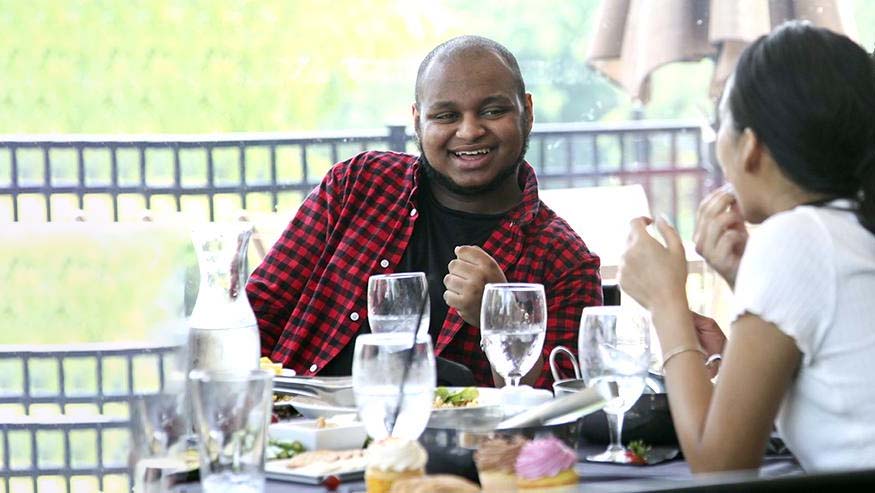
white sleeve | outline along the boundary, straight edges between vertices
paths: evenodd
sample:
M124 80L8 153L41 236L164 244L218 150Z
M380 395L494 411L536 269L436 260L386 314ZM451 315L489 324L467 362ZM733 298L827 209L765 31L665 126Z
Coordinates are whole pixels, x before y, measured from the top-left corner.
M836 271L832 241L827 230L814 215L807 211L796 209L770 218L751 234L738 270L734 292L733 318L749 313L775 325L783 332L794 339L798 348L803 354L803 364L810 365L833 319L836 302Z

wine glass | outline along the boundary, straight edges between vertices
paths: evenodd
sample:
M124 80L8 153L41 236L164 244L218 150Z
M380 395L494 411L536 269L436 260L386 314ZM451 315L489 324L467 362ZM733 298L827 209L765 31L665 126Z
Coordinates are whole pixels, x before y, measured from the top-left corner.
M428 333L430 318L430 306L426 276L423 272L408 272L371 276L368 281L368 319L372 333L399 332L410 332L416 329L421 334Z
M481 344L490 362L497 373L502 376L511 387L518 387L521 377L531 370L542 349L546 333L547 313L545 292L542 284L512 283L489 283L484 290L481 308Z
M427 426L433 404L436 381L435 359L429 334L413 334L409 332L387 332L389 333L363 334L356 339L352 367L353 390L359 414L369 436L376 440L392 436L415 441Z
M588 387L595 387L609 401L604 409L608 420L611 442L605 452L587 457L587 460L598 462L627 463L626 449L621 442L624 413L632 407L643 391L650 361L650 333L647 318L642 313L616 306L585 307L581 319L578 346L582 372Z

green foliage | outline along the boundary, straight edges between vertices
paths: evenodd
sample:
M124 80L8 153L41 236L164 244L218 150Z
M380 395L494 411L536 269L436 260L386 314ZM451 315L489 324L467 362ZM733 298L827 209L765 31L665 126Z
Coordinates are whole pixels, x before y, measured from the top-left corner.
M536 4L523 0L406 0L287 0L266 0L113 2L104 0L32 1L0 0L0 32L4 33L0 56L0 133L57 132L94 133L195 133L241 131L274 131L379 127L409 120L413 81L419 61L435 44L458 34L484 34L508 46L518 57L535 100L537 122L627 119L633 110L627 96L584 64L599 1L544 0ZM714 108L706 95L711 62L695 64L673 64L655 72L653 97L645 115L656 118L695 117ZM855 17L859 41L871 51L875 46L875 3L864 0L854 0L849 11Z
M79 0L20 2L0 0L0 31L4 32L4 46L0 51L0 114L0 133L38 132L115 133L163 132L168 133L371 128L409 120L413 82L419 61L435 44L458 34L475 33L494 37L517 52L537 93L539 121L594 119L601 115L593 102L610 107L615 91L583 65L585 40L597 2L579 3L551 0L538 7L540 16L496 14L531 10L527 2L443 2L378 0L325 2L316 0L211 2L204 0L185 1L116 2Z
M197 281L196 262L187 231L178 228L138 225L98 225L81 224L36 228L23 225L5 227L0 237L0 258L8 259L0 264L0 278L8 288L0 299L0 315L7 330L0 331L0 344L25 343L54 344L68 342L88 342L150 339L156 332L174 330L185 316L185 288Z

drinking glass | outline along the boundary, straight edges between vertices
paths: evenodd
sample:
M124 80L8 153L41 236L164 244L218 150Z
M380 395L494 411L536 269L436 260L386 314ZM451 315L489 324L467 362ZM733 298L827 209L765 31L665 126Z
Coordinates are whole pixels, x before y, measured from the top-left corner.
M372 333L399 332L411 332L415 329L421 334L428 333L430 318L430 306L426 276L423 272L410 272L371 276L368 281L368 319Z
M391 436L416 440L426 427L433 405L436 380L435 359L429 334L391 333L362 334L356 340L352 368L353 389L357 408L369 436L376 440Z
M262 493L264 489L264 466L267 431L271 414L273 373L264 370L242 371L215 371L193 370L189 376L192 386L194 409L194 418L198 435L201 483L204 493L234 492Z
M520 380L533 366L542 350L546 331L547 318L546 299L543 285L522 283L489 283L484 290L481 308L481 343L488 359L497 373L503 377L512 387L518 386Z
M587 457L587 460L599 462L627 463L626 449L621 442L624 413L632 407L643 391L650 361L650 331L646 316L642 313L617 306L584 307L581 320L578 345L582 373L588 387L594 387L609 400L604 409L608 420L611 442L605 452Z
M134 493L163 493L169 490L190 468L186 461L186 452L190 427L188 419L185 393L162 393L134 397L130 404L132 443L130 458L134 473Z

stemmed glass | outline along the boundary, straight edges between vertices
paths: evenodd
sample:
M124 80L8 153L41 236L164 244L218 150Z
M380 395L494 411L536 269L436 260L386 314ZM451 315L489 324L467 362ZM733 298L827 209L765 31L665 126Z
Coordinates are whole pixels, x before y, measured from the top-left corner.
M481 308L481 342L487 357L495 370L512 387L518 386L521 378L532 369L542 349L546 332L547 317L546 300L543 285L522 283L489 283L484 289Z
M588 387L594 387L609 400L604 409L608 420L611 442L605 452L587 457L587 460L598 462L627 463L626 450L621 441L624 413L632 407L643 391L650 361L650 331L646 316L642 313L616 306L585 307L581 319L578 346L583 375Z
M415 344L411 332L388 332L390 333L362 334L356 340L352 368L353 389L357 408L369 436L376 440L391 436L412 440L416 440L426 427L433 405L436 380L435 359L429 334L416 334Z
M421 334L428 333L430 318L430 305L428 295L428 286L425 274L421 272L410 272L370 276L368 282L367 298L368 302L368 319L372 333L399 332L411 332L418 326L417 331Z

